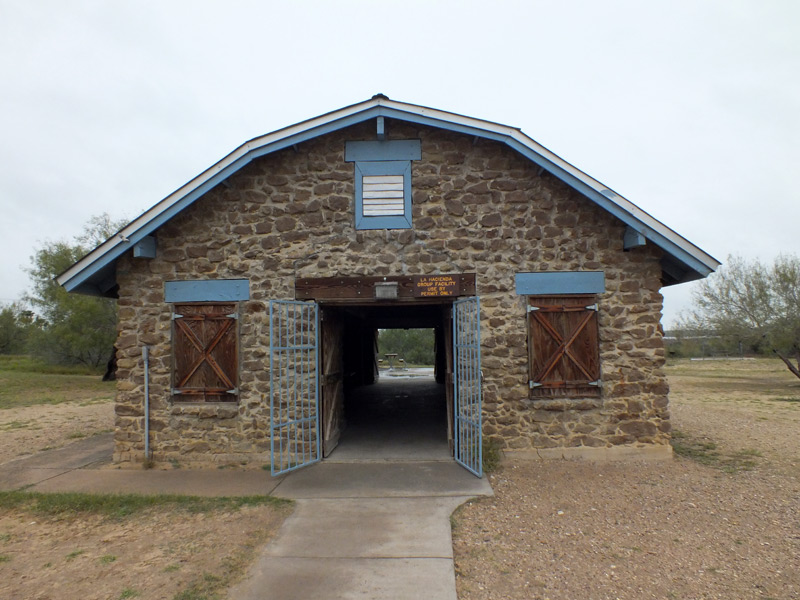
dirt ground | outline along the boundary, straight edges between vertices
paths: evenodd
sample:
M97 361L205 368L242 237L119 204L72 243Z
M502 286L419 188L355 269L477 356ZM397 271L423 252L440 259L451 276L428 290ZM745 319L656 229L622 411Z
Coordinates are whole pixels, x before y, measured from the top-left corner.
M460 600L497 599L569 600L642 599L800 599L800 383L776 361L684 363L669 367L673 421L680 454L669 462L600 464L565 461L508 462L490 477L497 496L464 506L453 518L458 591ZM154 510L120 522L99 517L39 518L24 511L0 510L0 598L112 600L130 598L197 600L216 597L200 591L235 577L286 515L268 506L221 513L197 514ZM0 410L0 463L112 428L112 403L75 403Z
M53 405L44 404L0 410L0 464L43 450L61 447L75 440L106 432L112 431L114 422L113 405L111 400L88 402L67 402Z
M200 600L218 597L206 591L233 582L253 559L256 551L274 532L291 509L279 510L269 506L243 507L236 511L193 514L174 509L152 509L120 521L95 515L39 518L23 511L0 511L0 598L48 600L80 599L85 600L114 600L126 598Z
M176 508L151 509L120 520L97 516L42 517L23 510L0 509L0 598L19 600L59 600L80 598L84 600L112 600L134 598L161 600L199 600L217 598L216 592L236 580L266 541L275 533L291 509L277 509L271 506L257 506L228 511L192 514ZM80 438L111 430L113 425L113 406L110 401L96 402L81 401L0 410L0 464L44 449L61 447Z
M669 368L673 422L681 454L669 462L600 464L566 461L508 462L490 478L497 497L471 503L456 513L454 537L458 591L460 600L495 599L603 600L608 599L800 599L800 382L775 361L684 363Z

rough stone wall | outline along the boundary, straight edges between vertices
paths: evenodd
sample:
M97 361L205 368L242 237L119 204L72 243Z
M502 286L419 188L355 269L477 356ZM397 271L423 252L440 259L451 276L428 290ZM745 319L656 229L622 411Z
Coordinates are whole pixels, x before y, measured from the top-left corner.
M394 275L476 272L481 313L485 434L513 450L560 447L602 447L623 444L667 444L669 435L668 388L663 368L665 353L659 328L661 312L659 249L650 245L623 252L624 224L502 144L445 131L388 121L389 139L422 139L422 159L412 165L413 230L355 230L353 165L344 161L345 140L374 140L374 124L352 127L258 159L206 195L158 231L156 259L123 258L118 262L119 302L119 349L115 460L141 460L144 448L142 344L150 345L151 445L156 461L240 462L269 460L268 299L292 299L295 277ZM519 271L604 270L607 291L598 298L603 389L601 399L529 400L525 298L515 295L514 276ZM237 404L196 405L173 402L169 396L171 364L171 307L164 302L164 280L250 278L251 299L240 304L240 398Z

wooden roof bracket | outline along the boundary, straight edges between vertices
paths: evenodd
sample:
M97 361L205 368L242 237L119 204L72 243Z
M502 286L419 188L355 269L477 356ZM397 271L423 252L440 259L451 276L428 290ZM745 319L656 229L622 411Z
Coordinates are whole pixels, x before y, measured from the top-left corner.
M376 128L377 126L376 135L378 140L385 140L385 120L383 116L378 116L376 120Z

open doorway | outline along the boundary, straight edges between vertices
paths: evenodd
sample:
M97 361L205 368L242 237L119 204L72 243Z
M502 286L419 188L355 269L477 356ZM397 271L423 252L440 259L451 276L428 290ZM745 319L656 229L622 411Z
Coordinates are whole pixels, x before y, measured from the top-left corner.
M412 460L452 460L452 413L447 384L450 302L399 306L374 304L353 306L321 305L323 455L333 461Z

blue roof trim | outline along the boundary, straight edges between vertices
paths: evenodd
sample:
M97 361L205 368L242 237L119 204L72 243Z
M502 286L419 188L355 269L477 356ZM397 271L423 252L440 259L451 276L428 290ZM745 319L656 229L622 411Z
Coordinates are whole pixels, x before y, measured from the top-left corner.
M171 206L139 230L128 236L129 242L116 247L68 281L62 285L68 291L74 291L84 282L107 265L115 261L141 239L151 234L199 198L255 159L315 138L379 116L380 107L376 106L321 126L316 127L263 146L253 149L232 163Z
M246 156L225 168L185 196L138 230L128 236L128 241L114 248L92 264L63 284L64 288L69 292L74 290L91 277L116 260L127 251L131 249L141 240L154 232L196 200L253 160Z
M125 239L76 272L69 280L61 282L66 290L93 294L95 289L103 295L103 289L108 287L104 280L113 273L116 260L140 241L155 231L210 190L255 159L344 128L375 118L383 117L434 127L503 143L546 170L664 250L672 264L681 263L686 269L681 277L669 283L677 283L703 277L713 272L713 268L643 222L624 205L629 202L621 198L620 204L615 201L615 193L606 189L598 190L511 135L512 128L493 123L469 119L474 123L484 123L492 127L505 128L505 133L463 123L464 119L447 120L449 113L435 112L442 116L432 116L367 101L364 109L358 110L359 104L339 110L357 110L347 115L311 127L311 123L340 111L335 111L308 121L309 128L250 149L213 175L206 175L214 165L197 177L208 177L199 184L133 232L127 232ZM268 134L274 137L283 131L302 126L305 122ZM262 138L255 138L228 155L235 154L250 143L258 143ZM641 210L631 204L631 211ZM177 190L161 202L177 194Z
M607 197L576 178L513 139L509 139L507 143L511 147L530 160L546 169L555 176L575 189L642 235L692 268L705 276L714 271L708 267L659 233L654 231Z
M385 116L485 138L505 143L510 147L572 187L599 205L607 211L669 253L674 255L692 269L705 276L714 271L679 247L653 230L605 196L516 140L511 138L481 129L448 122L428 117L405 113L381 106Z

